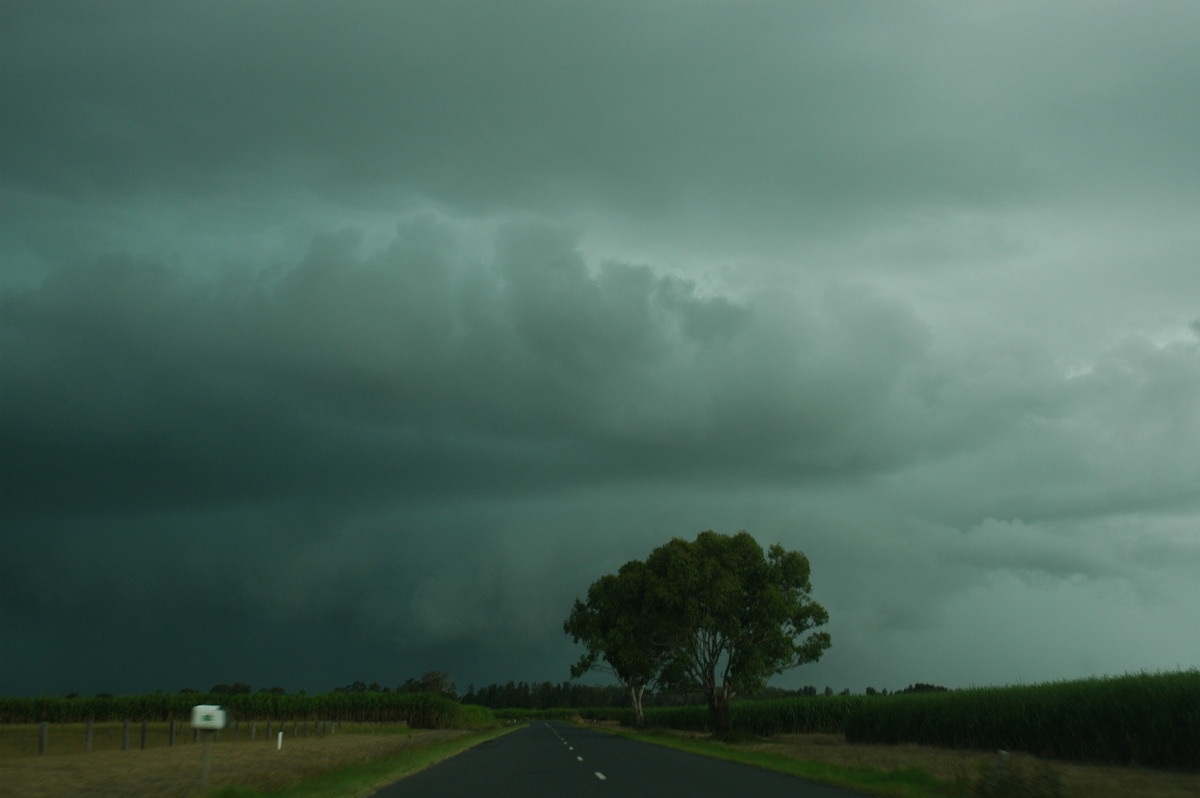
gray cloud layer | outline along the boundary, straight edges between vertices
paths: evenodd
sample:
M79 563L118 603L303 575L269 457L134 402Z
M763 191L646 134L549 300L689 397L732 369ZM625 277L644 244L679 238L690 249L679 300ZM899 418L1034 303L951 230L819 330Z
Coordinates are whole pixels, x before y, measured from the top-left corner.
M1189 91L1200 74L1193 4L1164 2L1134 16L1120 4L999 7L644 3L589 9L554 4L231 4L83 6L12 3L4 13L0 339L2 358L0 609L9 648L37 667L0 669L0 692L175 688L235 680L323 689L358 678L392 683L434 666L475 682L564 678L572 654L559 629L566 608L591 580L673 536L742 529L809 553L818 595L833 613L834 650L792 681L851 686L989 682L1194 664L1200 431L1200 270L1195 269L1199 123ZM191 662L183 629L219 628L230 653L221 664ZM78 640L93 652L94 674L72 664Z

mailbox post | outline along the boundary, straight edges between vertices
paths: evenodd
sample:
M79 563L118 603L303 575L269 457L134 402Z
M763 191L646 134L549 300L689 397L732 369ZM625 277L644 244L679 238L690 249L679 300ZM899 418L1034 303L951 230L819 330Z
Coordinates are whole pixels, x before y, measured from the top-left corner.
M205 743L201 779L201 789L207 789L209 778L212 739L216 732L226 727L228 718L226 709L222 706L216 705L195 705L192 712L192 728L204 731Z

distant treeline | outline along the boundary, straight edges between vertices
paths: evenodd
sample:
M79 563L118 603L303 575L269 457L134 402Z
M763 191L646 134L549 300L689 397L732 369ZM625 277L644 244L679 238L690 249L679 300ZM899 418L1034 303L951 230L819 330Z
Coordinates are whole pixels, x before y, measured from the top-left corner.
M331 693L430 693L447 697L468 704L498 709L544 709L622 706L628 702L627 689L616 685L585 685L568 682L518 682L496 683L477 688L472 684L461 696L448 675L439 671L428 671L420 678L409 678L402 684L392 687L375 682L357 681L331 689ZM289 692L281 686L255 689L246 682L213 684L206 692L185 686L177 694L190 697L191 703L203 703L199 697L214 696L225 699L233 695L265 694L283 696ZM754 693L741 696L742 700L766 699L799 696L836 695L831 686L819 691L814 685L795 689L768 687ZM686 706L703 703L702 694L647 692L646 706ZM923 683L917 683L891 694L947 691L946 687ZM889 690L866 687L865 695L889 695ZM102 692L93 697L100 699L114 698L113 694ZM84 698L76 693L68 693L66 699ZM851 695L849 688L839 691L837 695ZM300 690L293 695L306 696L306 691Z
M510 681L504 684L491 684L478 688L471 684L461 699L464 703L475 704L495 709L546 709L604 706L620 706L628 703L628 694L622 686L601 686L576 684L565 682L557 684L550 682L532 683Z
M547 709L621 706L630 703L626 689L620 686L583 685L570 682L555 683L549 682L532 683L511 681L504 684L491 684L477 689L473 684L461 698L462 703L479 705L497 709ZM704 703L703 695L696 693L652 693L648 691L644 703L649 707L691 706ZM806 686L793 690L769 687L752 694L743 696L743 700L782 698L796 696L834 696L833 688L827 687L820 691L814 686ZM947 691L945 687L917 682L896 693L909 693ZM868 686L866 695L890 695L886 689L878 691ZM838 695L850 695L850 689L844 689Z

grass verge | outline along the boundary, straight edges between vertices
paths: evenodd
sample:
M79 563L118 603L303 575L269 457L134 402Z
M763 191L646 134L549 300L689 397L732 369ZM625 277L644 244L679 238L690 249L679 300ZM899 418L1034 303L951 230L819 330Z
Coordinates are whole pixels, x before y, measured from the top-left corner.
M1124 766L1094 765L1043 759L1021 752L1012 752L1003 760L994 752L948 749L910 744L896 745L847 743L841 734L786 734L740 740L735 743L720 742L685 731L658 729L642 735L611 727L604 730L700 754L722 758L856 790L867 794L903 798L951 798L957 796L987 796L994 798L1193 798L1200 795L1200 773Z
M666 732L632 732L604 727L607 732L622 735L635 740L666 746L683 751L745 764L887 798L960 798L971 794L962 783L940 781L921 768L909 767L893 769L888 771L797 759L783 754L757 750L744 750L734 745L712 741L676 736Z
M275 791L264 792L244 787L225 787L206 793L205 798L360 798L405 776L443 761L473 746L514 730L520 725L494 729L424 746L417 746L383 758L338 769Z

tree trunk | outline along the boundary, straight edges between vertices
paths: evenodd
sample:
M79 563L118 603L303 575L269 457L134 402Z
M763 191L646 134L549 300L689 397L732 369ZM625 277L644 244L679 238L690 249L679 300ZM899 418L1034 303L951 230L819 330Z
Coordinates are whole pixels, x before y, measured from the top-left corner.
M631 702L634 714L635 724L636 728L643 728L645 724L643 701L644 685L630 685Z
M732 731L732 722L728 688L714 686L708 690L708 703L711 715L713 734L719 737L729 735Z

